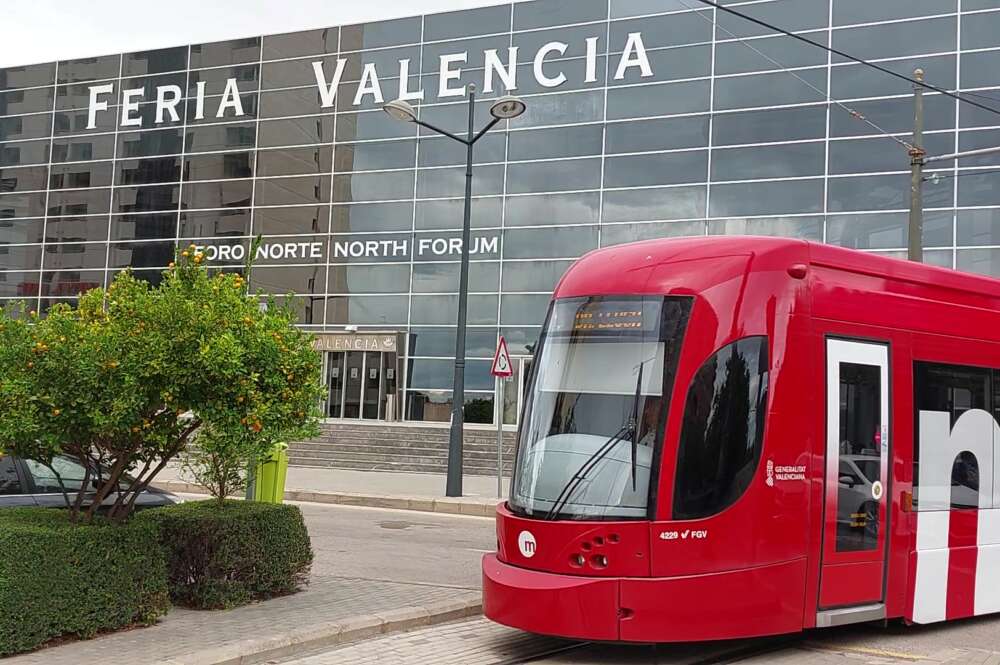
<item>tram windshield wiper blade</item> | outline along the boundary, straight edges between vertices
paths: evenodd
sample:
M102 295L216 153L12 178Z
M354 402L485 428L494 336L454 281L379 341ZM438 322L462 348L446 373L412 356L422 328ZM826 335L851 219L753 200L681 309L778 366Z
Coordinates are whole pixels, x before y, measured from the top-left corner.
M631 435L631 475L632 491L636 492L637 460L639 429L639 403L640 399L644 365L646 361L642 361L639 366L638 375L632 408L632 419L630 423Z
M628 423L612 436L593 453L587 459L562 488L551 508L543 519L550 520L554 519L569 500L579 485L596 465L608 455L620 441L622 441L630 429L631 423Z
M631 441L631 458L630 462L633 493L636 489L638 434L638 414L644 366L648 362L656 359L654 357L640 362L638 366L638 376L630 416L626 423L591 455L563 487L552 506L545 516L546 520L554 519L572 496L576 489L599 462L605 458L626 435L630 435Z

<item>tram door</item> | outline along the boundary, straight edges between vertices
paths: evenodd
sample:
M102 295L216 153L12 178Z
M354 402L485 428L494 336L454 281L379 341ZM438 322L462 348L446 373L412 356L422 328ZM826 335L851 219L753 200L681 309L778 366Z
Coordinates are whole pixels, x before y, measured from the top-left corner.
M887 344L828 339L826 343L826 451L824 541L819 601L821 612L818 618L821 625L834 625L884 617L884 596L887 537L887 498L889 494L890 422L889 348Z

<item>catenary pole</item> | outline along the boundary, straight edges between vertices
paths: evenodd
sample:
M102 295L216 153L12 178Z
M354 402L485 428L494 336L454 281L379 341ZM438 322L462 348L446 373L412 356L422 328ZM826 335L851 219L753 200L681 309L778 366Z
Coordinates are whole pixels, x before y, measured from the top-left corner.
M913 146L909 153L911 160L911 190L908 235L908 257L910 261L923 262L922 238L923 234L923 190L924 170L926 153L923 147L924 113L923 85L924 71L918 68L914 72L914 78L918 83L914 84L914 115Z

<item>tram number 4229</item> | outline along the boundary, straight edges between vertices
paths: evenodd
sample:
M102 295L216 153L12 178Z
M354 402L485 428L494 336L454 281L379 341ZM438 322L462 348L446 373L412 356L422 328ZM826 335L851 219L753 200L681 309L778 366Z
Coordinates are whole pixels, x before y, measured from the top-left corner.
M662 540L670 541L677 540L704 540L708 538L708 530L686 530L682 531L665 531L660 533L659 538Z

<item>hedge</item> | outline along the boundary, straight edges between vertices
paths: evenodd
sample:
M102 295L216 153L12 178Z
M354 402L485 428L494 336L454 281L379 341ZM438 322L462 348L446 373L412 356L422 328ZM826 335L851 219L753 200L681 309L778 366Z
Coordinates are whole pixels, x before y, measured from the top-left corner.
M160 541L168 556L168 577L171 600L177 605L198 609L225 609L297 591L307 582L313 557L310 541L301 512L296 506L236 501L227 501L221 505L215 500L186 503L148 511L136 516L135 521L158 524Z
M165 555L157 542L158 534L150 523L138 521L119 526L107 524L100 520L91 525L74 525L69 522L67 511L35 508L5 508L0 511L0 657L35 649L56 638L91 638L99 633L136 625L150 625L169 610Z

